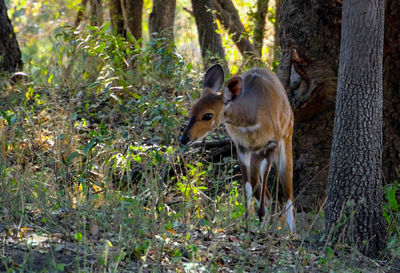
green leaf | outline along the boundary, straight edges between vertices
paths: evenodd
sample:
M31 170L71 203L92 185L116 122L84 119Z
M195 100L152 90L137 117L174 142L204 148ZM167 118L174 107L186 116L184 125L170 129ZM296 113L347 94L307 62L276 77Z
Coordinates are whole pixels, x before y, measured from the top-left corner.
M85 146L84 151L83 149L84 154L86 154L95 147L96 144L97 146L97 138L92 138L94 139L91 139L89 143Z
M67 165L70 165L75 157L76 157L80 154L76 151L72 153L71 153L67 159Z

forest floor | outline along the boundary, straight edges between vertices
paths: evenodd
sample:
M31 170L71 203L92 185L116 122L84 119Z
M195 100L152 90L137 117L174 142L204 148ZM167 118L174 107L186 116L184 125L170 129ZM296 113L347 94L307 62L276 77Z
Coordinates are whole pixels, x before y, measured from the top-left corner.
M285 228L278 232L266 231L255 224L252 231L245 233L244 228L236 225L232 227L223 229L210 229L206 227L181 227L171 228L164 234L148 234L149 245L144 252L134 251L129 255L121 255L115 246L118 242L118 234L102 234L97 225L88 226L88 234L84 235L86 239L78 242L76 236L49 231L34 225L13 229L4 226L0 226L1 235L0 272L395 272L400 272L400 260L386 257L380 260L372 260L362 255L352 248L344 245L335 249L326 246L323 242L320 235L300 234L288 234ZM305 222L316 220L314 215L312 220L310 214L300 213L298 217L300 230ZM60 221L65 221L66 216L58 215Z

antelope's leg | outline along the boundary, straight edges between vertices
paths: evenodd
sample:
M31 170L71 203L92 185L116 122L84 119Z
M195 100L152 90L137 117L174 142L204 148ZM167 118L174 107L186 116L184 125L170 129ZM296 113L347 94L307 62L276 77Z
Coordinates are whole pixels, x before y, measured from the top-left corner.
M285 209L285 214L288 225L291 232L295 232L295 211L294 206L293 183L293 170L292 147L292 139L291 135L285 139L283 144L280 148L280 164L279 169L280 167L281 180L283 185L286 202Z
M261 162L259 166L260 166L261 187L260 196L260 202L258 210L258 215L261 223L264 217L268 212L268 199L267 194L269 194L267 187L267 183L270 170L272 165L272 161L270 158L266 157Z
M253 191L253 188L251 182L250 184L249 175L250 157L250 153L245 151L242 147L237 147L238 157L239 157L239 161L242 177L242 184L244 189L245 203L246 201L245 208L245 214L246 232L250 231L249 230L249 215L251 199Z

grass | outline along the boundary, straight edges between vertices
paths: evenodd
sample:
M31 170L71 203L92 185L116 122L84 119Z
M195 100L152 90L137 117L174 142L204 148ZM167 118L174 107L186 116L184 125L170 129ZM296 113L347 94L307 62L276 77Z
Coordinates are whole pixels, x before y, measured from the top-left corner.
M162 47L162 39L142 49L121 39L110 36L105 29L92 28L86 31L75 32L67 30L59 35L52 57L28 68L30 76L25 83L11 87L1 94L0 146L0 271L11 272L152 272L160 271L193 272L386 272L399 253L399 209L395 196L399 189L398 183L387 187L385 215L390 224L391 237L387 254L377 261L365 258L349 245L334 248L325 244L323 239L323 212L299 213L297 236L290 235L278 212L272 209L273 219L260 227L253 209L250 233L244 233L242 190L240 186L236 160L228 157L219 162L208 162L201 151L195 152L177 146L177 140L190 103L186 97L196 98L199 82L199 69L186 61L171 47Z

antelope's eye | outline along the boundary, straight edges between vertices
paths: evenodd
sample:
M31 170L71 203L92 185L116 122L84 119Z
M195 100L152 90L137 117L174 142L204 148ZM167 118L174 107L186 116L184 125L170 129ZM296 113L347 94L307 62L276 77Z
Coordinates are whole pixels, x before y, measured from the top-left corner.
M202 120L207 121L212 119L213 118L213 114L211 113L205 113L207 114L203 115Z

